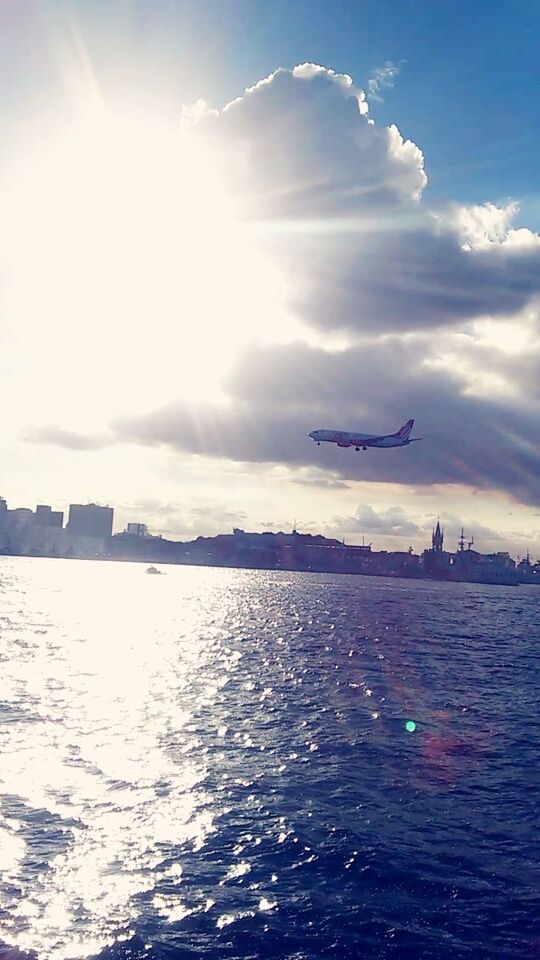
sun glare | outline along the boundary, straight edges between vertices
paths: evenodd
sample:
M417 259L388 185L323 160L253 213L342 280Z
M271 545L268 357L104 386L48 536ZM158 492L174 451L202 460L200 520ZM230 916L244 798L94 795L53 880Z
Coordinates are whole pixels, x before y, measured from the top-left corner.
M172 129L147 115L113 115L100 108L32 156L20 172L5 208L9 221L10 243L8 252L10 313L24 337L29 367L36 384L46 378L49 415L66 414L66 391L70 398L68 414L73 414L79 427L85 422L180 397L191 399L218 397L220 380L242 344L271 330L270 339L285 337L288 322L284 305L284 280L259 250L248 227L240 223L220 177L219 161L187 125Z

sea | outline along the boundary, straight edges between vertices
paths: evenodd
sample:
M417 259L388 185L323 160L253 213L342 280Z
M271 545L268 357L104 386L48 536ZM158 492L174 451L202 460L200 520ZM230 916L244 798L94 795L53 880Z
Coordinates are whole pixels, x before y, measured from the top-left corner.
M540 958L540 592L536 586L508 587L346 576L163 565L161 576L147 576L144 564L4 557L0 558L0 958L54 960L98 957L102 960L267 960L357 960L450 960Z

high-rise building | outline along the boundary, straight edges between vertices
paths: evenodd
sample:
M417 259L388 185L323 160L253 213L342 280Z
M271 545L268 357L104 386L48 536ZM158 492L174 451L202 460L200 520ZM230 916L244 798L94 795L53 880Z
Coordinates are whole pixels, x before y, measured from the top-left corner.
M95 504L88 504L84 505L72 504L69 508L68 532L72 535L83 537L106 538L112 536L113 516L113 508L100 506Z
M63 524L63 513L60 511L52 511L52 508L48 505L41 504L36 506L35 515L35 523L39 526L45 526L49 527L62 528Z
M8 522L16 526L23 526L27 524L32 524L36 516L30 508L16 508L8 510Z
M35 520L38 525L48 526L52 509L49 505L36 505L35 516Z

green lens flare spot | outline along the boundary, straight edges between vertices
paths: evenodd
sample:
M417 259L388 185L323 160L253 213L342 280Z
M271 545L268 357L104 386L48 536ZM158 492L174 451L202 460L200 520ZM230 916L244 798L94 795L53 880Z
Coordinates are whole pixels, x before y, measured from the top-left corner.
M416 727L416 723L412 720L408 720L405 724L405 728L407 732L411 733L415 731Z

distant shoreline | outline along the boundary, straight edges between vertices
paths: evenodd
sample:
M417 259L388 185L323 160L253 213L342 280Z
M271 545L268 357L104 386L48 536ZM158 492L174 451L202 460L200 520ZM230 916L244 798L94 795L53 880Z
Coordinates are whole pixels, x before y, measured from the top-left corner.
M509 587L524 586L538 586L533 581L517 580L505 582L495 582L491 580L446 578L421 575L407 575L403 573L385 573L362 571L313 569L297 566L286 567L276 566L260 566L238 563L224 563L175 560L147 560L139 558L104 556L83 557L79 556L34 555L28 554L0 553L0 559L5 558L13 559L87 561L106 563L124 563L144 565L155 564L165 567L185 567L236 570L250 570L256 572L297 573L304 574L360 577L413 582L424 582L442 584L453 584L462 583L481 586Z

